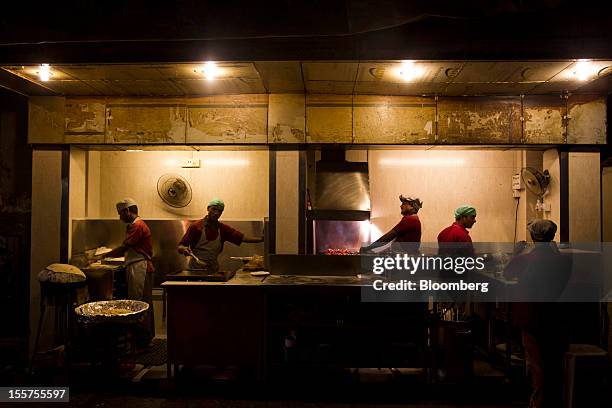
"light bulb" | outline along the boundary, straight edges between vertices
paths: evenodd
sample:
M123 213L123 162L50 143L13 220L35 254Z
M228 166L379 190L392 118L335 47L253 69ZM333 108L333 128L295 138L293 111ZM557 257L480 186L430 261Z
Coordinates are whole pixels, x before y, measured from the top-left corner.
M219 75L220 71L215 62L206 62L202 68L202 72L204 76L207 80L212 80L216 78Z
M585 81L589 79L594 74L594 70L592 64L587 60L580 60L574 65L573 75L580 81Z
M404 81L411 81L415 79L420 73L420 71L416 65L411 61L404 61L399 69L398 74Z
M49 80L51 75L50 68L49 64L41 64L38 72L40 80L45 82Z

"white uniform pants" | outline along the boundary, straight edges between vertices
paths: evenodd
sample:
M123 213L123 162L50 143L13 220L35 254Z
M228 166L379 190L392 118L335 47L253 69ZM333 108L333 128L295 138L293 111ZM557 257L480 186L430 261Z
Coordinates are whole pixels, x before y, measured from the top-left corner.
M149 309L143 325L143 330L139 337L141 338L143 343L150 341L155 335L154 312L152 300L153 274L147 272L147 260L142 260L127 265L126 270L126 277L128 292L128 299L144 301L149 304Z

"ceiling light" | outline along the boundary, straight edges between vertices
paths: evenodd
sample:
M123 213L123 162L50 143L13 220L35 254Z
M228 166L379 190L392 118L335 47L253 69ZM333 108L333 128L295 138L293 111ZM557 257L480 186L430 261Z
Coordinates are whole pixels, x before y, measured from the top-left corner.
M572 69L572 74L577 80L581 81L585 81L590 79L595 76L596 72L594 65L588 60L578 60L574 65Z
M49 64L41 64L38 71L39 79L44 82L49 81L51 74L50 68Z
M421 73L421 69L417 66L416 66L414 62L410 61L403 61L398 71L398 75L405 81L412 81L416 79Z
M204 65L200 68L195 70L196 72L200 72L207 80L212 80L219 76L220 72L221 72L216 63L211 61L204 63Z
M127 149L124 151L129 152L143 152L143 150L141 149Z

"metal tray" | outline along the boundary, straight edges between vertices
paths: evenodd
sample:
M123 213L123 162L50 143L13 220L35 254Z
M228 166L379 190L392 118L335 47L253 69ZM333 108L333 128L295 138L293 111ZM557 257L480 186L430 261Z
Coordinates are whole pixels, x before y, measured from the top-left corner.
M102 301L86 303L75 308L75 312L80 322L87 323L134 323L142 321L146 312L150 306L147 303L135 300L111 300L109 301Z

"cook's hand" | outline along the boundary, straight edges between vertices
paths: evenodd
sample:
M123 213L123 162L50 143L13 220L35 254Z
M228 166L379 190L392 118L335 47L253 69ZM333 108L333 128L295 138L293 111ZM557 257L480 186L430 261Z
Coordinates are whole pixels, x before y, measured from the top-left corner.
M191 251L189 247L181 246L178 247L178 252L185 256L189 256L191 255Z

